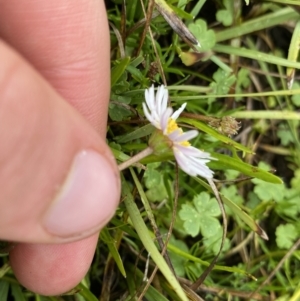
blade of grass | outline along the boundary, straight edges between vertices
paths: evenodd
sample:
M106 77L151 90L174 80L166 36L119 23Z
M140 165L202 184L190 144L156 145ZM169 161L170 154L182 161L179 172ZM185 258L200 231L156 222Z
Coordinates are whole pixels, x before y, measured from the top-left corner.
M168 250L173 252L176 254L181 256L181 257L189 260L196 263L199 263L204 266L208 267L210 264L210 262L205 261L184 251L177 247L171 244L168 245ZM256 279L254 276L243 270L235 267L231 267L218 265L214 265L213 270L226 271L226 272L242 274L247 276L253 279L253 280L257 280Z
M293 62L297 62L298 55L299 55L300 35L300 21L298 21L293 32L292 38L289 47L288 56L288 60L292 61ZM293 85L295 74L295 68L291 67L290 67L286 69L287 81L287 85L289 89L291 89Z
M224 41L230 39L239 37L249 33L265 29L284 22L293 20L299 18L299 14L291 8L285 8L283 9L279 9L278 11L263 15L263 16L255 18L233 27L220 31L216 33L216 41L219 42Z
M300 120L300 113L291 111L281 111L272 110L268 111L242 111L234 112L232 115L233 117L241 119L269 119L290 120Z
M198 129L210 135L226 144L230 145L236 148L237 149L247 153L253 154L254 152L252 151L248 148L236 142L228 137L221 134L217 132L217 131L203 123L196 120L186 118L182 118L182 117L178 119L179 122L183 122L194 126Z
M259 61L264 61L268 63L278 65L300 69L300 63L296 62L290 61L287 59L282 58L269 54L258 51L251 50L244 48L239 48L225 45L217 44L211 49L216 52L224 53L232 55L236 55L238 56L256 60Z
M112 256L116 263L122 275L126 278L126 272L124 268L122 260L116 247L115 243L108 230L105 226L101 231L100 233L100 237L102 241L106 244L109 250L111 256Z
M183 301L188 301L188 300L182 288L173 273L172 273L164 259L157 249L149 233L148 229L143 220L141 216L138 208L134 202L133 197L131 193L128 185L123 176L122 179L122 197L124 198L124 202L129 215L134 227L140 238L146 250L150 253L151 257L158 267L161 272L177 294Z
M208 166L214 168L224 170L228 169L232 169L237 170L246 175L251 177L260 179L265 181L268 182L276 184L283 184L282 180L278 177L273 174L259 168L246 163L238 159L233 158L229 156L224 155L217 153L212 152L211 155L212 157L217 159L218 160L213 160L208 163Z
M97 297L84 285L81 283L76 286L76 289L78 289L80 295L85 298L86 301L99 301Z
M129 64L130 62L130 58L128 57L126 57L120 61L119 64L118 64L112 68L111 73L111 87L112 87L117 83L119 79L122 75L124 72L126 68Z

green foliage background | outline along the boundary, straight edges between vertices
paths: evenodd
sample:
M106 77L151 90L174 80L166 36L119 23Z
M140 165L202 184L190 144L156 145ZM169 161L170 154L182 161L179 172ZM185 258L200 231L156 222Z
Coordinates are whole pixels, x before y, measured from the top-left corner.
M1 257L0 280L0 300L76 300L80 301L111 300L185 300L180 294L182 287L190 300L300 300L300 253L299 249L300 213L299 71L300 65L298 61L300 6L298 1L269 0L265 1L225 0L205 1L169 0L167 9L180 18L199 41L200 46L183 42L184 36L177 36L173 27L174 18L168 23L157 11L156 7L166 5L164 1L156 1L150 25L142 39L146 23L143 8L147 11L150 2L112 0L106 3L111 32L111 96L107 140L118 162L123 162L146 147L149 136L153 130L143 115L144 90L152 85L168 84L171 105L174 109L187 102L186 114L179 121L183 128L197 128L201 134L192 142L194 146L211 153L217 160L209 165L215 172L216 183L225 204L229 226L226 240L219 260L200 288L191 295L188 288L202 273L219 251L223 225L218 204L203 179L192 178L177 169L172 154L159 157L151 156L141 161L148 169L133 168L122 172L123 193L119 208L111 222L102 230L93 263L87 276L75 290L64 296L44 297L28 292L19 285L9 267L7 253ZM229 125L221 122L225 116L235 117L242 123L239 133L230 137L223 130ZM159 241L168 241L169 268L161 258L148 250L160 250ZM255 233L260 230L259 224L269 236L268 242ZM151 283L144 278L149 278L156 265L159 270ZM180 278L178 282L170 280L173 269Z

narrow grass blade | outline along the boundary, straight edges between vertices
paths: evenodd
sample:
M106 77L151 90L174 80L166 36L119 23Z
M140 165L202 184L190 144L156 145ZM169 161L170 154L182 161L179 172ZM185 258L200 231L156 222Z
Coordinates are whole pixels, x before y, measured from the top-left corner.
M76 289L78 289L80 295L85 298L86 301L100 301L95 296L86 286L81 283L76 286Z
M263 61L272 64L299 69L300 69L300 63L298 62L294 62L290 61L287 59L275 56L270 54L264 53L258 51L250 50L245 48L241 48L218 44L214 46L212 50L216 52L225 53L231 55L236 55L240 57L243 57L260 61Z
M120 63L113 67L111 71L111 87L113 87L118 81L120 77L121 77L125 70L128 65L129 65L130 59L129 57L126 57L120 61Z
M299 55L300 35L300 21L298 21L296 25L294 30L289 48L288 55L288 60L292 62L297 62L298 55ZM286 69L287 81L287 85L289 89L291 89L294 81L295 72L295 68L291 67L290 67Z
M212 157L217 159L218 160L213 160L207 164L212 168L225 170L228 169L233 169L239 171L244 174L251 177L260 179L265 181L268 182L276 184L283 184L282 180L278 177L273 174L270 173L257 167L253 166L242 161L228 156L217 153L211 153Z
M196 120L185 118L179 118L178 120L194 126L198 129L214 137L220 141L222 141L224 143L234 147L237 149L247 153L253 154L253 151L252 151L248 148L236 142L228 137L221 134L217 132L217 131L201 122L200 122Z
M234 112L232 115L233 117L243 119L268 119L289 120L300 120L300 113L291 111L279 111L273 110L275 111L242 111Z
M171 251L176 254L181 256L181 257L189 260L195 263L198 263L206 267L210 265L210 262L202 260L202 259L185 252L177 247L171 244L168 245L168 250ZM226 272L242 274L247 276L253 279L254 280L256 280L256 278L252 275L245 271L236 267L223 266L219 265L215 265L212 270L226 271Z
M164 259L157 249L142 218L138 208L134 202L133 197L131 193L128 185L123 176L122 178L122 197L124 198L124 202L131 220L135 229L139 236L145 248L150 254L151 257L158 267L161 272L177 294L181 299L183 301L188 301L188 300L183 290L178 281L174 275L169 268Z
M242 36L246 34L264 29L269 28L275 25L298 18L299 18L299 14L291 8L285 8L274 12L264 15L260 17L254 18L249 21L237 25L237 26L222 30L216 33L216 41L219 42L224 41Z
M124 268L122 260L119 254L118 250L115 245L114 239L111 236L109 232L105 226L101 231L100 236L101 240L106 244L110 252L111 257L112 256L116 263L122 275L126 278L126 272Z
M154 130L154 126L152 124L148 124L146 125L138 128L138 129L131 132L127 134L121 136L115 137L116 142L119 143L126 143L130 141L144 137L151 134Z

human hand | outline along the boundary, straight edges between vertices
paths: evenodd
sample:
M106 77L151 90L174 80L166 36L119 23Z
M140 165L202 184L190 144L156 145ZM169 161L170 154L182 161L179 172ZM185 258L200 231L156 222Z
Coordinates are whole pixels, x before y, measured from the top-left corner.
M105 137L110 84L109 34L104 2L95 0L62 0L58 1L36 0L0 0L0 38L5 42L0 42L0 118L1 122L0 133L0 179L1 183L0 204L0 239L19 242L10 253L10 262L17 278L25 287L35 292L46 295L56 295L67 291L76 285L85 275L92 260L98 237L98 232L111 218L118 204L120 191L119 174L116 164L105 142Z

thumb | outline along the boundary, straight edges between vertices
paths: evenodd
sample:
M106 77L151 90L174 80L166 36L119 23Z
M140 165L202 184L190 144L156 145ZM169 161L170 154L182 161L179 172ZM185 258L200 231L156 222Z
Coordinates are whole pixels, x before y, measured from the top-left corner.
M104 226L113 215L118 204L120 191L119 174L113 157L107 145L77 111L59 96L46 81L9 47L1 42L0 47L0 58L4 58L0 72L0 118L1 122L0 133L0 180L1 184L0 205L0 238L5 240L38 243L68 242L89 236Z

